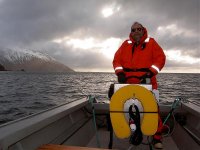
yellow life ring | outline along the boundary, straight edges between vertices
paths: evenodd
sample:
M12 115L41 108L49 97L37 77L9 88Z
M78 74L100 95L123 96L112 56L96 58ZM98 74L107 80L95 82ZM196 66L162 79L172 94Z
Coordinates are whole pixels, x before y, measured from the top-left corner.
M144 113L142 121L141 122L141 130L144 135L153 135L156 133L158 125L158 113L154 113L158 111L158 107L155 99L153 94L147 89L139 85L128 85L121 88L115 92L111 98L110 105L110 115L111 121L115 135L119 138L127 138L131 135L131 131L128 123L125 117L124 113L118 113L114 111L123 111L124 107L124 103L128 100L132 98L136 99L142 103L143 109L144 112L151 112L149 113Z

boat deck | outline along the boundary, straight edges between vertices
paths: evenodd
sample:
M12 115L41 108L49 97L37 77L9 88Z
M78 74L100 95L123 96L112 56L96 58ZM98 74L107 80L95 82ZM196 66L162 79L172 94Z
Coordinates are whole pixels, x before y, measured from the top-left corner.
M87 146L88 147L71 146L63 144L64 145L56 145L50 144L44 145L38 148L37 150L87 150L108 150L108 148L110 137L110 133L104 129L102 129L97 132L99 143L97 144L96 134L92 139L91 139ZM118 139L114 134L113 136L113 145L112 149L119 150L149 150L150 148L148 144L147 139L148 138L144 137L143 142L143 144L141 144L138 146L134 146L130 144L129 143L128 139ZM163 140L163 146L164 146L163 150L179 150L172 138L170 136L168 137L164 137Z
M119 139L115 136L113 136L113 149L124 150L132 150L130 149L139 150L150 150L149 145L143 144L136 146L130 145L128 139ZM98 134L99 144L100 144L100 148L108 148L109 141L110 139L109 135L109 131L101 130L99 130L97 134ZM172 138L170 136L168 137L164 137L163 140L163 146L164 146L163 150L178 150L178 148ZM96 136L94 136L91 140L87 146L90 147L98 147L97 144ZM148 143L146 137L144 137L143 142L144 143Z

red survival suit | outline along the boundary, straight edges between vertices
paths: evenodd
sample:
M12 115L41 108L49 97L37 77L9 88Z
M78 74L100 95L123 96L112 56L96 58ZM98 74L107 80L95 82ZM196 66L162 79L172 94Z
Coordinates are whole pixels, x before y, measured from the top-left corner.
M155 75L151 78L151 82L153 89L157 89L157 83L156 76L155 76L163 67L164 66L166 57L162 49L153 38L151 38L147 37L147 31L144 27L144 34L140 41L139 45L135 46L135 42L131 36L130 34L129 39L130 40L125 40L121 46L117 51L115 54L113 62L113 66L116 74L121 73L119 72L124 72L127 79L127 83L137 84L141 82L140 76L141 77L146 74L146 70L150 69L154 74Z
M131 33L129 37L130 38L129 40L125 40L121 46L117 51L114 56L113 65L116 75L122 72L125 74L126 78L126 83L133 84L137 84L141 83L141 77L145 75L148 69L155 74L154 75L151 79L152 88L156 90L158 86L157 84L156 75L163 67L164 66L166 57L162 49L154 39L147 36L147 31L144 27L144 34L140 41L139 45L136 46L135 42L131 36ZM154 134L154 139L161 140L162 121L161 120L159 116L159 120L158 129L155 135Z

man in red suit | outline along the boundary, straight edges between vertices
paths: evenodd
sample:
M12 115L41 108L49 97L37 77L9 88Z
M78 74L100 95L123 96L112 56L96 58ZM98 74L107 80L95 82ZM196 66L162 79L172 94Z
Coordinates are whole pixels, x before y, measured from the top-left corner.
M149 82L152 86L152 90L157 89L158 85L157 84L156 76L161 70L164 66L166 58L165 54L164 54L163 50L153 38L149 37L146 28L141 24L137 22L133 23L129 37L129 39L125 40L115 54L113 62L113 66L116 74L118 78L118 82L121 83L136 84L145 83ZM153 137L153 141L155 148L162 148L162 138L161 136L162 122L159 116L159 122L158 129L156 133ZM149 81L147 81L147 78L149 78Z

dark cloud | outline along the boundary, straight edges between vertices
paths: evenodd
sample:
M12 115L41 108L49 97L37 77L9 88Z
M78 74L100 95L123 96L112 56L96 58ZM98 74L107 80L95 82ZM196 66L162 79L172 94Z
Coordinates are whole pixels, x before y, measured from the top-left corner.
M168 50L172 49L175 50L179 50L181 51L183 55L189 55L195 58L199 58L200 57L200 53L199 49L200 45L200 40L199 42L198 36L190 37L188 37L182 34L178 35L176 35L160 36L158 41L164 50Z
M99 20L96 15L96 6L92 0L89 0L86 2L79 0L72 0L68 1L64 0L60 0L56 1L52 0L14 0L16 1L10 0L4 0L0 6L0 19L1 29L0 34L7 40L11 40L8 42L14 42L14 43L18 42L21 44L28 44L32 42L44 40L44 41L49 40L56 37L61 37L71 33L78 29L90 27L92 26L91 23L95 22L95 19Z
M81 68L87 68L84 70L88 70L96 68L103 71L106 69L111 68L112 66L111 60L110 60L98 52L98 50L92 49L88 51L89 50L78 49L70 48L72 47L62 46L61 45L54 43L47 43L41 47L43 47L43 52L47 53L52 56L56 59L65 64L66 64L75 70L77 70Z
M176 50L181 50L184 55L189 55L195 58L199 58L200 54L199 50L200 44L200 37L198 34L200 31L200 0L144 0L125 0L127 1L116 0L59 0L0 0L0 45L3 47L17 47L35 49L49 53L49 54L67 65L79 68L84 67L92 68L99 67L111 67L111 61L96 51L76 49L69 47L59 45L51 42L54 39L72 35L77 31L82 32L75 38L94 37L102 40L112 37L124 39L128 38L131 25L134 21L139 21L147 28L150 35L154 37L165 50L175 49ZM177 25L177 33L179 29L181 29L181 33L175 34L168 32L161 34L157 31L158 27L165 27L173 24ZM103 7L112 6L120 8L120 10L115 12L113 15L108 18L104 18L101 13ZM170 66L177 65L172 63ZM186 33L192 33L189 35Z

